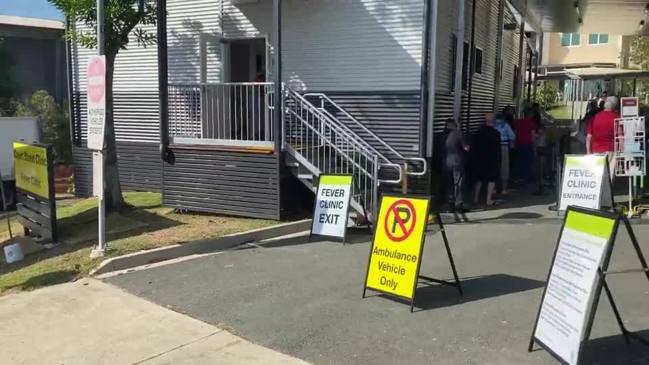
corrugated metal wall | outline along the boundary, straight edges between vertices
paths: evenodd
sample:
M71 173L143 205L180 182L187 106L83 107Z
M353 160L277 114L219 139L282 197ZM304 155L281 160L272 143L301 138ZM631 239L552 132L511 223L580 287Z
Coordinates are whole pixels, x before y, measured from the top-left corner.
M208 82L221 82L221 47L219 41L221 30L220 24L221 12L221 0L215 0L167 0L168 16L167 20L168 58L168 69L169 83L199 82L201 73L201 43L206 60L204 72Z
M423 0L367 0L321 1L285 0L283 4L283 69L285 81L295 88L324 91L399 90L415 90L419 88L421 65L421 39L423 23ZM260 1L256 3L233 5L231 0L223 0L223 28L225 37L247 37L272 34L272 1Z
M123 190L130 191L148 191L161 192L162 188L162 164L157 145L144 143L120 142L117 147L120 181ZM73 153L75 164L75 193L81 196L87 196L91 194L92 186L92 152L85 148L85 142L83 147L73 147Z
M325 92L404 154L415 155L418 148L421 42L424 0L370 0L320 1L284 0L283 56L285 81L297 89ZM222 81L222 71L220 38L269 36L272 28L271 1L234 5L231 0L168 0L169 82L199 82L203 73L210 82ZM121 50L116 63L115 82L115 108L118 149L124 153L138 149L151 158L135 159L132 166L124 162L123 182L125 187L159 189L162 183L153 176L138 175L137 170L159 168L153 158L157 151L158 134L157 71L156 47L143 48L132 42L127 50ZM230 182L248 182L248 177L238 175L224 166L207 171L208 167L228 156L235 158L245 166L259 167L263 181L273 182L273 172L280 162L274 157L253 155L249 156L202 150L177 150L177 165L165 167L165 199L167 204L232 214L251 215L241 197L218 200L206 198L213 193L220 194L212 182L221 173ZM493 108L498 6L497 0L476 0L478 8L476 22L476 46L483 50L482 74L474 77L472 111L467 125L472 131L480 124L485 113ZM455 0L439 0L435 121L435 132L441 131L444 119L452 115L452 41L456 16ZM75 46L73 72L81 135L85 141L85 71L88 55L95 53ZM501 103L511 103L513 65L517 63L518 33L505 31L503 41L503 74ZM261 211L258 216L279 217L279 199L256 196L253 189L249 192ZM89 186L88 153L81 149L74 149L78 160L78 187ZM200 180L193 190L183 193L178 179L189 174ZM470 39L471 1L466 2L466 41ZM279 189L271 186L264 194L278 194ZM205 159L200 166L194 161L200 156ZM201 66L201 51L205 54L205 65ZM467 100L464 94L463 105L466 109ZM506 23L514 17L509 13Z
M503 32L502 77L500 90L498 110L507 105L515 105L514 94L514 69L518 64L519 50L520 28L518 25L516 30L504 30ZM517 23L512 13L508 7L505 7L505 13L504 24Z
M117 98L115 104L121 104L126 107L128 100L127 95L140 94L149 94L157 98L158 85L157 80L157 48L155 44L147 47L139 45L133 35L131 35L127 49L119 52L115 62L114 85L115 91L125 94L125 98L118 103ZM72 47L73 67L73 89L82 95L86 94L86 69L89 56L97 54L95 49L87 49L74 43ZM130 122L116 118L116 132L121 125L126 125ZM155 35L156 30L155 26L144 26L141 28ZM155 114L150 117L153 125L157 129L157 108ZM85 123L85 105L81 113L83 125ZM117 133L118 140L127 133ZM77 28L83 28L83 24L77 24Z
M218 151L198 148L174 148L175 163L164 167L164 180L163 203L168 206L198 211L204 211L223 214L273 219L280 219L279 184L279 160L276 154L258 154Z
M157 67L157 49L155 45L144 47L138 44L132 36L126 50L121 50L116 58L114 78L114 114L120 179L123 190L160 191L162 183L162 165L160 161L158 149L159 133ZM87 111L86 106L86 69L89 56L96 54L96 49L86 49L79 45L73 43L72 52L73 89L75 94L74 112L75 136L80 137L84 147L86 142ZM91 152L82 147L75 147L73 151L75 166L75 184L77 195L89 195L92 186L91 179L92 173ZM156 34L155 26L144 26L144 30ZM77 27L83 28L83 24L77 24Z
M496 57L496 40L498 36L498 0L476 0L475 39L475 46L483 52L482 61L482 73L473 74L471 113L468 119L466 113L468 106L468 91L463 91L461 118L466 131L473 132L483 123L485 114L494 110L495 89ZM453 39L455 31L457 15L457 3L453 0L439 0L439 24L437 38L437 61L435 115L435 132L440 133L443 129L445 120L453 116ZM503 31L503 77L500 95L502 105L511 104L514 65L518 64L518 32ZM471 30L472 0L467 0L465 7L465 41L470 43L471 37ZM505 23L511 22L513 17L510 12L506 18Z
M332 99L394 148L406 156L416 156L418 152L418 139L420 96L419 92L395 92L383 93L366 91L364 92L331 92L327 93ZM380 150L384 150L383 146L376 146ZM357 131L361 136L363 134Z
M283 79L296 90L323 92L331 96L353 115L379 135L383 137L402 153L411 155L418 150L419 118L419 92L421 72L421 49L424 0L371 0L319 1L285 0L283 4ZM223 0L223 29L225 38L252 37L270 36L272 28L272 1L233 5L231 0Z

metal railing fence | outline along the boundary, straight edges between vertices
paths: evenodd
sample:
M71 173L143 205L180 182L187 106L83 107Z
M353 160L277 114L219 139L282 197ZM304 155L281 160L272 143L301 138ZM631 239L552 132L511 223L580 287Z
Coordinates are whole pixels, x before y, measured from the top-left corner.
M273 130L273 112L274 84L266 82L251 83L203 83L169 84L169 134L171 139L178 138L221 141L262 142L270 142L274 141Z

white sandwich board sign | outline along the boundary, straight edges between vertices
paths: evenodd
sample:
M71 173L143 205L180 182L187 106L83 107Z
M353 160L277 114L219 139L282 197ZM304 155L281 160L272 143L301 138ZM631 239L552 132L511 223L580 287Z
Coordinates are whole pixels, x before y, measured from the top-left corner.
M311 234L325 236L341 238L345 240L350 201L352 190L352 175L326 175L322 174L319 179L313 217Z

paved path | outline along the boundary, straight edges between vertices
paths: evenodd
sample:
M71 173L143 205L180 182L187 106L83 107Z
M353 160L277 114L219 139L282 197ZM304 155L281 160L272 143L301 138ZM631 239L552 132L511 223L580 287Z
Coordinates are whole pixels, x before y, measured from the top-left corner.
M78 282L55 286L27 293L11 295L0 298L0 364L213 364L307 364L301 361L251 343L226 331L162 307L127 293L120 289L96 280L86 279Z
M308 243L305 236L282 240L260 247L250 246L215 255L113 277L106 280L131 292L206 322L221 326L255 342L316 364L522 364L547 365L558 363L545 351L527 352L527 346L560 224L548 222L532 224L526 219L509 224L475 223L450 225L448 229L453 251L465 291L465 297L460 299L455 288L420 285L417 293L416 312L411 314L408 305L377 295L361 300L361 295L369 248L368 237L351 237L355 244L347 245L325 241ZM649 364L649 347L624 345L607 301L602 299L596 319L591 341L585 352L584 364ZM629 327L634 330L649 330L649 285L643 275L614 276L609 282ZM427 238L421 274L447 279L451 272L438 234ZM638 266L631 247L623 233L613 256L611 268ZM636 226L645 251L649 254L649 226Z

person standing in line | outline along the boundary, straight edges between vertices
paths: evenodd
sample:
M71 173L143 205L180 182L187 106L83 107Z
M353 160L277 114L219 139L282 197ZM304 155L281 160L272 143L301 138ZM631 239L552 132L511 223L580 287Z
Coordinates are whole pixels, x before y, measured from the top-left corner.
M446 122L444 144L444 168L446 176L447 186L447 193L449 205L452 212L465 213L466 211L463 204L463 194L465 175L465 153L469 151L469 147L465 142L461 131L453 119L449 118Z
M587 154L606 154L609 161L609 169L611 181L613 180L615 173L614 138L615 119L620 118L620 114L616 111L618 106L618 99L614 96L610 96L606 98L604 105L604 110L596 114L587 128L586 133L586 146Z
M536 167L537 190L532 194L537 195L544 195L544 182L546 171L546 166L548 158L547 142L547 138L545 124L541 123L538 128L535 134L534 143L535 143Z
M516 113L514 107L510 105L506 105L502 110L502 116L504 120L508 123L511 128L513 128L515 123L515 115Z
M535 146L534 139L537 126L536 122L534 119L534 112L532 109L528 109L525 114L525 117L517 121L514 129L516 136L516 144L515 153L516 157L515 166L516 176L519 181L524 182L528 182L531 178L532 167L534 163L535 153Z
M586 150L586 138L587 130L592 121L597 113L598 113L602 110L598 108L598 103L597 99L591 99L588 103L586 112L584 116L580 122L577 134L577 139L580 143L584 151Z
M514 145L516 137L510 125L505 119L505 115L504 113L497 116L495 126L496 130L500 133L500 154L501 160L500 167L501 189L501 195L508 195L508 183L510 176L510 150Z
M494 199L496 181L499 177L499 169L501 162L500 152L501 150L501 139L500 134L495 128L496 119L494 113L487 113L484 125L477 131L472 148L472 160L475 177L474 194L474 204L478 204L479 197L483 183L487 186L486 206L490 207L498 205L500 202Z

